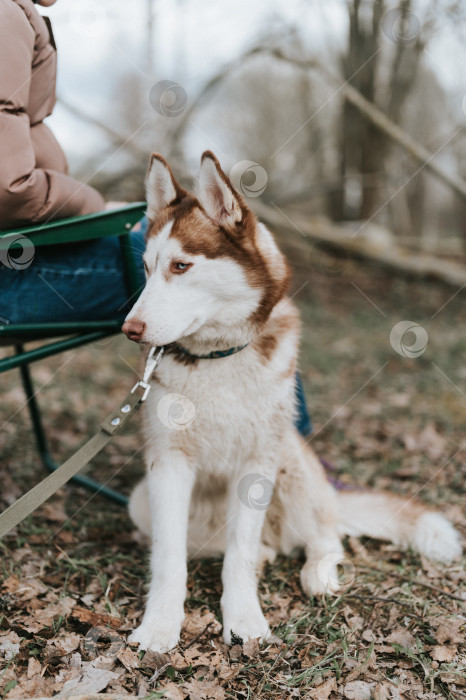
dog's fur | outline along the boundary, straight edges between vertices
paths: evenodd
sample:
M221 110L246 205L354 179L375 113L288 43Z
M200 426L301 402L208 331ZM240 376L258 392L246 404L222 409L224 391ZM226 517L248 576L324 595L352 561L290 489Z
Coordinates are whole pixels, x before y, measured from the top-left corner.
M244 639L267 638L270 631L257 597L257 570L261 561L300 547L307 558L301 572L301 583L306 594L333 592L338 588L337 562L344 557L339 537L345 533L388 539L400 546L409 546L427 556L448 561L461 554L458 533L442 515L427 510L423 505L382 492L336 492L327 480L318 458L294 428L295 380L300 325L296 309L286 295L290 272L269 231L259 223L230 183L213 154L207 151L202 158L196 196L188 193L177 183L168 165L160 155L153 155L147 181L149 229L144 257L147 279L145 289L129 314L123 328L131 338L148 345L166 346L165 354L152 385L145 410L147 476L133 491L129 511L136 525L152 539L152 578L144 619L129 639L151 649L164 652L177 644L184 615L188 556L212 556L224 554L222 607L224 638L230 644L233 633ZM180 348L196 356L247 344L240 352L218 359L195 359ZM269 508L266 495L258 493L275 484Z

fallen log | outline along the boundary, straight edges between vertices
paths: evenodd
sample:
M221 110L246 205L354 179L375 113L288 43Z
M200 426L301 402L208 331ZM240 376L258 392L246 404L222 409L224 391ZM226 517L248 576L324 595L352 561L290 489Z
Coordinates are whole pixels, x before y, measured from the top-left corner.
M267 205L256 199L248 202L258 217L273 229L292 233L299 248L303 248L304 241L311 242L318 246L326 245L345 252L350 256L362 258L379 264L394 271L411 277L436 279L458 288L466 287L466 264L424 253L410 250L398 244L395 236L379 225L371 222L362 222L357 229L338 225L323 217L309 217L300 212L280 209L272 205Z

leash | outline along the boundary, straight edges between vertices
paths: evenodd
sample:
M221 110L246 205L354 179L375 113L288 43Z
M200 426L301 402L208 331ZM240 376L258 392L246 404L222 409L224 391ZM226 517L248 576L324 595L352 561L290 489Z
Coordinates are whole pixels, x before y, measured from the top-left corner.
M163 347L152 347L149 353L144 370L143 379L137 382L130 392L114 411L109 414L100 425L98 432L92 437L75 453L57 469L0 514L0 539L47 500L52 495L92 460L107 444L112 438L124 428L130 419L145 401L150 390L150 380L162 358L164 351Z
M117 408L108 415L100 425L98 432L93 436L75 453L58 468L48 476L0 514L0 538L2 538L41 505L61 487L82 469L109 443L111 439L125 427L131 418L145 401L151 388L150 381L164 354L165 346L151 348L147 358L142 380L138 381ZM194 355L178 346L181 351L188 355L197 359L214 359L229 356L243 349L248 345L243 345L223 351L214 351L206 355ZM359 490L358 488L342 482L328 473L335 471L335 467L322 458L320 460L327 473L327 477L337 490Z

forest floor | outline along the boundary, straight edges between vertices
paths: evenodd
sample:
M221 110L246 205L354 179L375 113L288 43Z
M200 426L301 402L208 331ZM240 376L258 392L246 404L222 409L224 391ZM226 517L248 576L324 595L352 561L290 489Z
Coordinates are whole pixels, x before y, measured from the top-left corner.
M260 647L255 641L226 648L221 638L221 562L198 560L189 562L187 614L180 645L168 655L145 653L124 641L141 618L148 575L148 548L136 532L124 508L68 484L1 542L0 653L0 697L11 699L104 693L117 697L215 699L230 698L409 699L466 698L465 560L444 567L380 541L346 538L344 543L350 572L339 596L308 599L299 585L300 558L281 558L266 568L259 584L261 603L274 634L273 641ZM335 465L338 478L352 484L376 487L419 499L445 513L465 536L466 418L466 318L465 293L428 281L411 281L315 250L294 261L295 273L292 292L303 317L303 340L300 364L314 425L313 445L319 455ZM138 347L120 336L38 362L32 368L54 455L61 462L83 442L134 382L140 361ZM45 475L38 461L17 370L3 376L0 409L1 509ZM87 471L127 494L144 472L137 418L124 435L112 442ZM392 327L404 319L420 325L428 335L427 348L414 359L395 352L389 340Z

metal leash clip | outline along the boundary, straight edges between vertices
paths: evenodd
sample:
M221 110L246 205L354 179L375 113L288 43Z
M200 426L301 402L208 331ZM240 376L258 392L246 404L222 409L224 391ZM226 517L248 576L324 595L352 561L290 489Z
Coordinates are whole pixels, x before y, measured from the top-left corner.
M151 387L150 384L150 380L154 372L161 360L164 352L164 346L156 347L155 346L150 349L146 362L143 377L143 379L137 382L131 391L133 394L139 386L144 389L143 394L139 401L143 403L146 399Z

